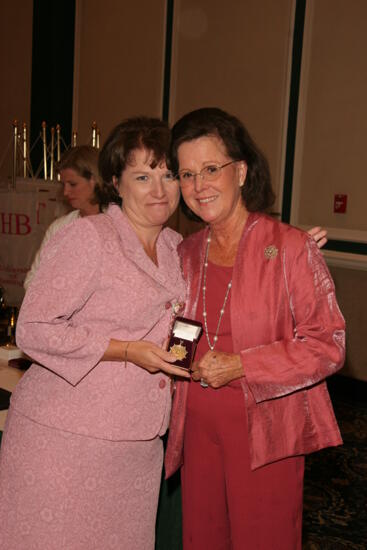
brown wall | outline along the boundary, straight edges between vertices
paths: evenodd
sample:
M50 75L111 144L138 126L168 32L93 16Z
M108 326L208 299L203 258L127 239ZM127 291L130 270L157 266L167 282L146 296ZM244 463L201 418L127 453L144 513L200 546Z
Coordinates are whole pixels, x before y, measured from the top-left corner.
M0 167L0 179L6 178L12 174L12 146L7 150L8 146L12 139L13 128L12 123L15 118L21 123L26 122L29 129L30 117L31 71L33 0L13 0L0 3L0 71L1 77L0 100L0 163L4 159L3 163Z
M244 121L249 131L265 153L269 160L274 186L278 199L273 210L280 212L282 191L284 146L286 135L286 121L288 110L288 89L290 40L293 12L293 0L262 0L260 8L258 0L248 0L244 2L230 2L230 9L224 9L222 0L182 0L175 3L170 110L171 123L190 110L204 106L216 106L229 111ZM178 212L175 218L176 226L184 236L198 228Z
M163 69L165 34L165 0L141 0L137 2L123 2L116 0L77 0L76 43L76 58L73 126L78 132L78 142L87 142L91 136L91 123L96 121L101 130L102 142L110 130L125 117L140 114L155 116L161 116L163 81Z
M309 9L306 24L306 35L305 52L307 68L303 75L303 139L299 143L300 151L300 178L296 183L300 186L298 224L313 225L321 222L326 226L367 232L366 206L367 202L367 187L365 183L366 160L367 112L367 77L366 62L367 40L366 26L367 16L367 2L363 0L326 0L318 1L312 0L307 3ZM346 215L333 213L333 200L336 193L349 195Z
M362 270L346 269L332 266L330 270L335 282L337 296L339 304L345 318L347 327L347 353L345 366L342 371L342 374L367 381L367 352L366 339L367 317L367 272Z
M204 106L216 106L226 109L244 121L250 132L269 158L275 189L281 190L282 158L282 148L285 137L285 118L288 112L288 64L293 7L293 0L264 0L259 4L259 0L233 1L224 5L222 0L180 0L175 13L171 100L171 122L190 110Z

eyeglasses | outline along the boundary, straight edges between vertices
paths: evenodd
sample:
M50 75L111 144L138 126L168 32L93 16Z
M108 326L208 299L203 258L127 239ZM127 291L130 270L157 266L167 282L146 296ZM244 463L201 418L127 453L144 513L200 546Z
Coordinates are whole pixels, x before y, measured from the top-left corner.
M200 176L201 179L208 182L217 180L221 173L222 169L234 163L239 162L238 160L234 160L221 165L213 164L205 166L200 172L194 173L188 170L182 170L178 172L177 177L182 188L190 185L194 183L196 176Z

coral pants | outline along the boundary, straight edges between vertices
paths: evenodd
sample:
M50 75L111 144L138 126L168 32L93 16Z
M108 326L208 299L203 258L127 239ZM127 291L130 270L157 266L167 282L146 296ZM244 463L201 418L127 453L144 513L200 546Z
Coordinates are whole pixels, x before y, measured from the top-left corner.
M250 465L244 397L240 385L236 384L216 390L210 388L202 389L199 384L190 383L184 445L184 465L182 469L183 529L183 550L297 550L301 548L303 485L304 457L287 458L251 472Z

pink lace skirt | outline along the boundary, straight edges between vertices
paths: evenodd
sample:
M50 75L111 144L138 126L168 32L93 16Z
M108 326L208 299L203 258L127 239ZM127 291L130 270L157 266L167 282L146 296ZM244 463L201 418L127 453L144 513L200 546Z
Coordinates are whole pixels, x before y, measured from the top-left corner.
M154 550L155 521L162 466L163 450L160 438L148 441L117 442L90 438L49 428L38 424L10 409L2 442L0 458L0 548L12 550L107 550L111 549Z

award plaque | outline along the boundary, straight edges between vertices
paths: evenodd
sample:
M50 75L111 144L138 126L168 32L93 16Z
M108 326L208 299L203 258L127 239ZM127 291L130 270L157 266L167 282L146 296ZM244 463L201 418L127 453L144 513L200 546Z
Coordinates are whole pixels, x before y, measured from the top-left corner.
M189 370L195 354L197 344L203 331L201 323L193 320L182 317L176 317L172 330L167 350L176 356L177 360L173 364L182 368Z

